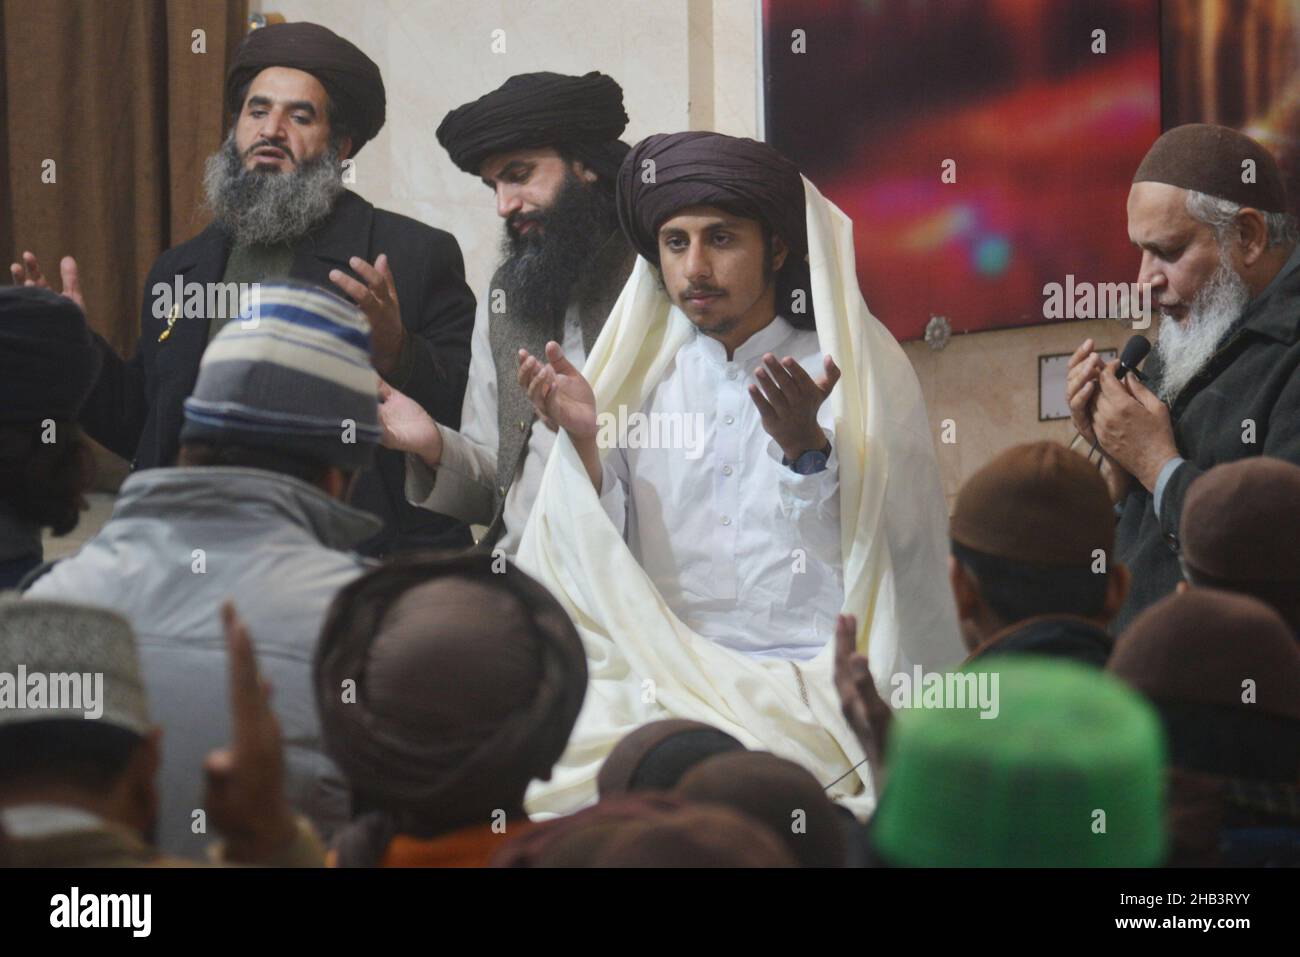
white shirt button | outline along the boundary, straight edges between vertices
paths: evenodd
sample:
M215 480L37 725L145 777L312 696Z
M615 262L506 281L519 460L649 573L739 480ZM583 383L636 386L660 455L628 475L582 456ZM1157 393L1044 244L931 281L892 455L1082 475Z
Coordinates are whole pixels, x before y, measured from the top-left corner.
M739 370L735 368L729 368L726 374L727 378L731 380L735 380L739 375Z
M727 526L731 524L731 519L727 516L722 516L720 521L722 525Z
M731 475L733 471L732 467L729 465L724 465L722 468L722 473L727 476Z
M729 414L724 417L724 423L729 425L734 423L734 416Z

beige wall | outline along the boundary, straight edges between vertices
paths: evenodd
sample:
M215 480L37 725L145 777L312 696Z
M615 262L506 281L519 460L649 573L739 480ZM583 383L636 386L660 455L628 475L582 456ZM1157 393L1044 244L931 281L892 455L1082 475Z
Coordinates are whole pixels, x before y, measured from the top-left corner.
M382 67L388 94L388 122L357 160L357 191L376 204L452 231L461 243L472 288L480 296L495 262L501 228L488 190L453 166L433 134L442 117L450 109L493 88L515 73L543 70L578 74L596 68L620 81L631 121L625 137L630 143L653 132L711 128L734 135L760 136L757 0L389 0L358 6L354 0L252 0L251 8L321 23L358 43ZM1119 348L1130 332L1111 322L1069 322L956 337L939 353L920 341L904 345L925 392L945 489L950 501L962 481L1003 447L1040 438L1068 442L1074 432L1066 422L1038 422L1038 355L1072 351L1089 334L1104 348ZM955 424L956 442L940 442L940 424L948 418ZM493 30L505 30L505 53L492 53Z

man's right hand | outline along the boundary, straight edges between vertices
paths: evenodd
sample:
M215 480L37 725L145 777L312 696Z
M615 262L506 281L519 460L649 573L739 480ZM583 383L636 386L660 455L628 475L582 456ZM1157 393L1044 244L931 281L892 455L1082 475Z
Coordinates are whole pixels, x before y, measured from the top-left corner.
M595 438L597 431L596 401L594 392L579 370L565 357L559 344L551 340L546 346L547 365L523 349L519 350L519 363L518 380L539 415L551 427L563 427L575 441Z
M47 289L51 288L41 271L36 256L29 251L24 251L21 263L15 262L11 264L11 275L14 285L36 286ZM60 269L62 284L61 294L75 302L85 313L86 308L79 282L78 269L75 259L70 256L64 256L60 262Z
M1093 339L1089 338L1082 343L1071 356L1068 364L1066 394L1074 427L1091 447L1097 442L1093 428L1092 419L1096 398L1099 393L1099 378L1105 363L1095 351Z
M430 468L437 468L440 462L443 445L439 427L430 415L418 402L381 380L379 388L379 417L382 430L381 443L384 447L412 453L419 455Z

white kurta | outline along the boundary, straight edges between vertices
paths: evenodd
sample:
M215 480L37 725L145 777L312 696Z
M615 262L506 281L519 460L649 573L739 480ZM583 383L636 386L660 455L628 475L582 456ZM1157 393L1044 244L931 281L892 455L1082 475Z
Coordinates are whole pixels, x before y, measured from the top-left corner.
M485 525L492 521L499 443L497 374L489 339L488 296L479 300L471 343L471 360L459 431L439 424L443 449L435 483L435 474L418 455L406 455L406 498L412 503L472 524ZM532 423L528 449L522 468L507 491L503 516L504 532L495 547L514 558L556 436L538 419ZM576 305L570 305L564 320L563 351L580 368L586 357L581 327ZM505 388L519 388L513 379Z
M738 347L730 361L721 342L697 332L684 344L640 411L665 423L693 417L701 428L667 433L690 436L690 448L614 447L605 458L601 504L668 605L692 630L724 647L754 655L808 660L834 636L835 617L843 603L838 478L830 403L822 404L818 419L833 447L825 471L803 476L782 463L782 451L763 428L759 411L747 392L764 355L793 356L815 380L824 373L816 332L797 330L779 315Z

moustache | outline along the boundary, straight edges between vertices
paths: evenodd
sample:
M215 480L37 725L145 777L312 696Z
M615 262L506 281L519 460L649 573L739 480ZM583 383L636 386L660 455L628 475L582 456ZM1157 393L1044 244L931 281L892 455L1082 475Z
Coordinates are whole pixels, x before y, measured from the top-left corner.
M714 287L688 287L682 294L683 299L691 297L715 295L725 295L725 290Z
M265 140L260 140L249 147L244 154L245 159L250 158L255 151L264 147L269 147L281 151L287 158L296 163L296 158L288 146L275 143Z

